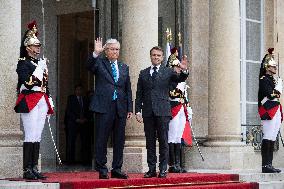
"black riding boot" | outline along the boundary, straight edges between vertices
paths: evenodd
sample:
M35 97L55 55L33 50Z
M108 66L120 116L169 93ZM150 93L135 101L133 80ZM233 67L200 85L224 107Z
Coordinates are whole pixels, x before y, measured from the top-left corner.
M174 143L169 143L169 161L168 163L169 167L168 172L170 173L174 173L175 171L175 152Z
M37 166L38 166L39 153L40 147L40 142L37 142L33 143L33 167L32 169L34 176L35 174L38 179L45 179L48 178L41 173L39 171Z
M271 164L271 149L269 148L271 148L270 144L271 145L270 141L266 139L263 139L262 142L261 150L262 160L262 173L274 173L277 171L274 169L273 168Z
M180 161L181 173L187 173L186 169L185 168L185 158L184 149L184 145L181 145L180 152Z
M33 151L33 143L29 142L24 142L23 145L23 177L25 179L33 180L37 180L38 179L36 175L34 174L32 169L33 169Z
M279 173L282 171L280 169L274 168L272 164L273 158L274 147L275 141L268 141L270 142L269 149L269 155L270 153L269 158L269 165L270 163L272 170L273 168L275 172Z
M175 146L175 169L176 167L175 171L176 173L180 173L181 171L180 163L181 161L180 162L181 143L176 143Z

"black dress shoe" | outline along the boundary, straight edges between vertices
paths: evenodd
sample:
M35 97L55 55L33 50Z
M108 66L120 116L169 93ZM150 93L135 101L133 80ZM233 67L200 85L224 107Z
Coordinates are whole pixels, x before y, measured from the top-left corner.
M170 168L169 166L168 172L171 173L181 173L181 168L177 166L171 166Z
M33 167L32 171L35 176L39 179L41 179L45 180L47 177L43 175L43 174L39 172L37 167L35 167L37 166Z
M23 177L24 179L33 180L37 180L38 178L37 177L33 172L31 168L28 168L24 169Z
M117 171L111 171L111 178L126 179L128 178L128 175L123 172L119 170Z
M148 178L157 177L157 175L156 171L149 171L144 174L144 178Z
M161 172L160 170L158 177L161 178L166 178L167 174L167 172L163 170Z
M107 173L101 172L99 174L99 179L109 179L109 177Z

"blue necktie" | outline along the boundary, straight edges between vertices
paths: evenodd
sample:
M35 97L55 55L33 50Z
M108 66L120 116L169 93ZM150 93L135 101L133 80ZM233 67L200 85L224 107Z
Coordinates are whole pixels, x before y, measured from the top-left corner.
M111 65L113 78L115 82L116 84L118 80L118 75L117 70L115 64L115 62L112 62ZM117 93L116 86L115 84L115 89L113 95L112 100L116 100L117 98Z

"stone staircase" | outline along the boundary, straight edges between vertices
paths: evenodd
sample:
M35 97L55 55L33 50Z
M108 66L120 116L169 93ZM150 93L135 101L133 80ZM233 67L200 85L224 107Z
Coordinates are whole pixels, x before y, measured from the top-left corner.
M255 171L247 172L238 171L226 170L189 170L190 172L209 173L224 173L239 174L239 177L240 181L247 182L258 182L259 184L259 189L284 189L284 169L281 169L283 173L271 174L256 173ZM0 180L0 188L3 189L9 189L13 188L14 189L60 189L59 183L50 183L32 182L18 181L14 181Z

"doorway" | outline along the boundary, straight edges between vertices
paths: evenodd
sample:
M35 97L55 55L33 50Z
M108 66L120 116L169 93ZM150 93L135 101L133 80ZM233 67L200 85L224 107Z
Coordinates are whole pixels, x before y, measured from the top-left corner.
M68 158L66 152L67 142L66 121L64 121L65 114L68 96L74 94L75 86L80 85L82 86L84 95L87 99L87 94L91 93L94 89L94 77L86 68L85 64L88 56L93 50L94 32L94 11L83 12L60 15L58 17L58 68L58 100L57 98L58 106L58 137L57 139L62 161L66 163ZM75 145L75 158L73 163L77 165L86 165L91 167L91 162L93 155L94 132L93 131L94 125L90 124L87 132L81 133L79 134L87 135L82 137L77 134ZM87 146L83 146L86 142L82 143L82 138L87 138ZM85 149L87 152L82 153Z

